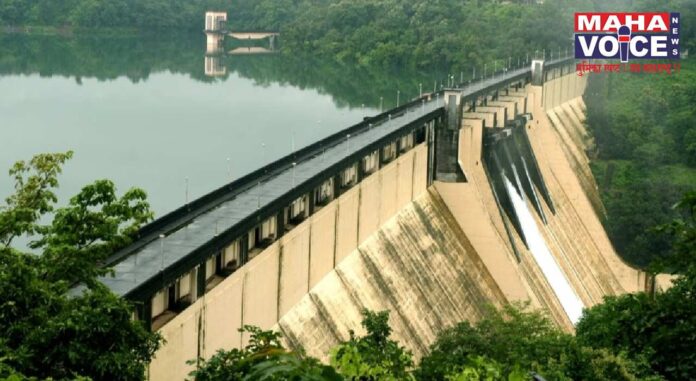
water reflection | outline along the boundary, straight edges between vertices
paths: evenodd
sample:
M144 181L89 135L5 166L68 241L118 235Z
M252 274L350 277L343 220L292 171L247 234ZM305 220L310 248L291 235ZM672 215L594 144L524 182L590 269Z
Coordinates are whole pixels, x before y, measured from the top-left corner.
M446 84L447 73L430 72L425 73L376 67L356 67L335 61L318 59L308 56L286 52L270 55L250 55L216 56L205 60L207 47L206 38L199 33L188 34L167 34L100 37L92 36L29 36L18 34L0 34L0 75L38 74L42 77L62 76L71 78L78 84L85 78L94 78L103 81L124 77L135 83L148 80L153 74L164 72L186 75L194 80L209 83L226 80L231 74L247 78L262 86L269 86L273 84L288 85L304 89L315 89L321 93L330 95L339 107L359 107L366 106L379 108L381 98L384 110L396 104L398 92L401 102L419 95L419 86L426 92ZM242 44L226 44L230 50L249 47Z
M179 206L188 198L195 198L276 158L362 120L364 116L377 114L378 110L362 104L358 87L345 87L343 81L336 81L319 65L302 70L283 56L239 56L227 62L227 73L221 77L205 77L201 62L205 54L205 39L198 36L167 39L122 37L100 38L29 37L20 35L2 35L0 41L0 171L5 171L16 161L43 152L75 151L75 157L65 168L58 194L63 203L83 186L99 178L113 179L121 191L136 185L146 190L158 216ZM10 193L13 186L5 176L0 176L0 199Z
M0 171L4 171L14 162L41 152L75 151L75 158L66 166L59 193L62 200L76 193L80 187L98 178L111 178L123 190L134 185L149 191L151 201L158 215L184 203L186 178L190 185L190 198L197 197L270 161L379 112L381 106L384 110L419 94L419 83L433 83L432 77L415 73L391 71L378 68L355 68L338 63L284 53L269 55L228 55L209 60L206 55L206 39L199 33L190 35L86 36L29 36L18 34L0 34ZM7 178L0 178L0 198L12 191Z

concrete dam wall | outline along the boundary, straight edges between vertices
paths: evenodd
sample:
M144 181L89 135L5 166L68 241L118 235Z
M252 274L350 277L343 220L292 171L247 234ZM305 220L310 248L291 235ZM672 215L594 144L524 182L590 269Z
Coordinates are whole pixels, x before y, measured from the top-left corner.
M532 307L542 309L561 327L570 332L582 309L600 302L604 296L644 289L644 275L624 264L616 254L599 220L603 210L585 151L592 145L583 126L585 79L572 73L549 79L544 85L515 87L463 110L458 130L456 160L466 180L462 182L435 182L429 187L427 177L432 154L424 142L376 171L286 234L161 328L160 332L167 341L149 368L150 380L183 380L191 369L186 360L211 357L217 350L243 346L249 338L237 331L245 323L281 331L288 346L326 361L330 348L349 337L349 330L360 332L361 309L389 310L393 336L420 359L442 329L463 320L477 321L488 305L499 306L507 302L529 301Z
M583 79L571 74L550 80L543 88L528 86L463 114L459 138L459 163L467 178L465 183L435 182L428 192L404 208L349 256L279 321L277 327L284 335L290 347L304 349L310 355L325 359L329 350L347 337L350 329L360 331L360 309L389 310L394 337L413 352L417 359L424 354L441 329L462 320L477 321L486 306L515 301L529 301L534 308L543 308L560 327L572 332L573 323L553 283L521 234L511 228L508 216L500 212L487 171L483 167L483 140L487 128L502 126L501 118L512 120L518 115L531 112L532 118L524 127L540 175L543 179L551 204L539 197L544 219L535 213L530 213L552 260L582 308L597 304L605 296L640 290L645 286L642 274L624 264L616 254L600 223L601 204L585 152L591 143L584 129ZM525 198L529 210L533 210L532 200Z
M272 329L282 317L292 311L310 291L338 265L353 253L360 243L366 241L397 212L426 192L427 180L428 148L422 142L366 178L312 215L277 241L252 258L249 264L240 268L163 326L159 331L167 342L157 353L149 368L149 378L153 380L183 380L194 367L185 361L211 357L219 349L240 348L248 342L248 336L237 331L244 325L254 325L264 329Z
M505 297L465 236L437 192L432 189L405 207L350 255L279 321L278 327L292 349L304 348L308 354L326 360L328 351L341 341L349 339L348 330L360 331L361 310L365 308L378 311L389 310L394 335L418 357L424 354L441 329L463 320L477 320L488 304L499 305L505 301Z

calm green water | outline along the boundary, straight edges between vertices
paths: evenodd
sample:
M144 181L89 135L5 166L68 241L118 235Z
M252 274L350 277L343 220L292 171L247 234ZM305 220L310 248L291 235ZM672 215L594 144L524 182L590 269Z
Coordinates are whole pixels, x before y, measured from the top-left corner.
M62 174L59 196L63 202L87 183L100 178L113 179L121 191L134 186L144 187L158 216L185 203L187 178L189 183L188 198L193 199L270 161L378 112L382 101L386 109L396 103L396 88L401 89L400 102L417 95L420 77L377 71L353 71L335 63L319 62L281 55L225 57L224 64L227 73L222 77L206 77L204 70L205 37L201 36L108 38L32 37L17 35L0 35L0 170L5 171L16 160L29 158L36 153L73 150L75 155ZM0 194L3 198L13 189L8 177L3 175L0 179Z

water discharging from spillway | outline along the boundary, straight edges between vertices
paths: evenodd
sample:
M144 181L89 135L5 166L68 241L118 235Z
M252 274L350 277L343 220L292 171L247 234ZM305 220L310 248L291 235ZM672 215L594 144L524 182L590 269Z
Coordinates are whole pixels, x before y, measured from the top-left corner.
M520 223L523 235L534 258L560 302L571 322L574 324L580 319L584 305L572 288L567 278L563 273L560 267L553 257L525 201L517 192L515 188L507 177L504 177L505 186L513 205L514 211Z

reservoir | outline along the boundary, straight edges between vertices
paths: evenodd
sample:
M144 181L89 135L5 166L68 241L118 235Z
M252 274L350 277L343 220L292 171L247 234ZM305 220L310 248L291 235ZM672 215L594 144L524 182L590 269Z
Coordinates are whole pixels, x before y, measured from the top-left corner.
M419 90L417 75L409 84L397 73L344 68L334 63L310 61L284 54L229 56L221 57L224 75L207 76L205 70L205 36L193 34L162 39L138 36L114 37L32 36L8 34L0 36L0 195L4 199L14 187L6 173L15 160L29 160L36 153L74 151L74 158L65 165L57 194L62 205L83 186L97 179L112 179L121 192L136 186L145 189L157 217L267 163L348 126L417 95Z

